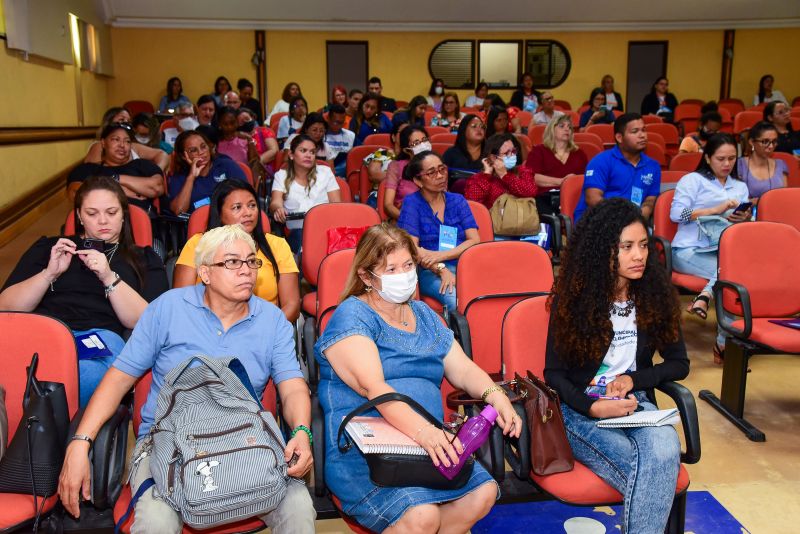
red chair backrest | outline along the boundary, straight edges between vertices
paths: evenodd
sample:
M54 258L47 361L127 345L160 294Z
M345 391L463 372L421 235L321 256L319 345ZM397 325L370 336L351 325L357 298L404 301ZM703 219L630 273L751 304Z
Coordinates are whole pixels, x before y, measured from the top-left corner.
M678 129L673 124L665 123L655 123L651 124L647 124L648 141L652 133L661 136L665 144L665 148L678 148L680 141Z
M718 109L720 110L725 109L729 112L731 116L735 116L738 113L745 110L745 106L742 100L738 99L720 99L718 103Z
M758 111L743 111L736 114L734 118L734 132L737 134L749 129L763 118L763 114Z
M685 99L680 102L680 104L694 104L702 107L705 103L705 101L700 99L693 99L689 98L691 99Z
M342 203L353 203L353 198L349 185L344 179L340 177L336 177L337 184L339 185Z
M429 109L425 111L424 120L426 126L431 125L432 119L439 113L432 109Z
M430 134L430 143L446 143L452 145L456 143L457 134L449 132L445 133Z
M762 113L767 104L765 101L761 103L747 108L747 111L753 111L757 112Z
M676 190L672 189L663 192L657 197L653 213L653 231L654 235L664 238L671 242L677 231L677 224L670 219L670 211L673 198Z
M139 427L141 423L141 411L149 395L152 383L152 372L148 371L139 378L134 387L134 400L132 422L134 436L138 435ZM265 389L261 399L264 409L277 416L277 394L274 382L270 380Z
M702 158L703 154L699 152L693 153L680 153L674 156L670 162L669 166L669 170L692 172L696 170Z
M662 168L666 168L666 155L663 147L659 144L654 142L648 141L646 151L647 156L657 161Z
M393 146L390 138L390 134L386 133L375 133L367 136L364 140L363 145L376 145L388 148L392 148Z
M468 200L468 203L474 218L478 226L478 231L480 239L480 242L485 242L494 241L494 234L491 216L489 210L481 203L474 201Z
M792 107L790 111L790 117L794 118L799 117L800 117L800 107Z
M565 179L560 188L560 212L574 221L574 212L579 202L584 180L584 174L571 176Z
M525 377L527 369L543 380L543 375L550 314L546 307L548 296L544 295L523 299L511 306L506 313L502 323L501 348L501 357L504 373L503 380L513 380L515 372Z
M573 135L573 139L576 144L582 142L589 142L601 147L603 146L603 139L598 135L594 133L586 132L575 132Z
M663 124L663 120L660 116L648 114L641 117L645 125L649 126L653 124Z
M129 205L129 209L132 231L135 244L140 247L152 247L153 241L152 225L148 214L142 209L137 206ZM67 215L64 226L64 236L75 235L76 230L75 221L75 213L72 209Z
M338 227L362 227L375 225L380 223L380 218L376 210L365 204L349 202L329 203L315 206L308 211L304 220L302 243L302 267L303 277L313 286L317 286L319 266L327 254L328 239L327 234L328 229Z
M336 251L322 259L319 269L319 276L316 294L317 302L316 315L317 321L316 326L318 335L322 333L334 310L338 305L346 285L355 255L355 248Z
M586 127L585 131L589 133L593 133L599 136L603 143L604 147L613 147L615 144L615 138L612 124L594 124Z
M162 133L167 129L170 128L177 128L177 120L173 119L168 119L166 120L160 124L159 128L159 132Z
M187 225L187 236L191 237L192 236L199 233L204 233L207 229L208 225L210 205L206 205L198 208L190 215ZM261 211L261 216L262 228L266 234L271 231L270 221L267 215L264 211Z
M380 182L377 194L377 210L379 214L381 221L385 221L389 219L389 217L384 208L384 204L386 187L386 179Z
M525 156L527 156L527 153L531 150L533 146L532 142L529 137L524 134L518 133L513 134L520 144Z
M248 165L244 163L237 161L238 166L242 169L249 184L253 187L255 187L255 185L252 171Z
M284 116L288 115L288 112L279 112L270 116L270 123L269 125L272 130L277 133L278 129L278 125L280 121Z
M647 139L649 143L653 143L659 145L666 152L666 142L663 136L656 132L651 132L648 127L647 134Z
M756 216L758 221L778 222L791 225L800 231L800 188L782 188L770 190L762 195L759 200Z
M600 145L590 142L578 142L576 143L586 156L587 161L591 161L597 155L604 151L604 148Z
M361 168L364 164L364 158L374 152L385 147L378 145L362 145L353 148L348 152L346 162L346 179L353 198L360 193L360 176Z
M279 170L283 167L286 160L287 154L287 150L280 149L276 155L272 163L275 171Z
M528 135L533 145L539 145L543 143L543 135L546 125L539 124L529 127L528 131Z
M661 175L661 184L672 183L677 183L681 178L687 174L687 171L662 170Z
M791 154L780 152L773 152L773 158L783 160L787 166L788 171L787 184L788 187L800 187L800 164L797 159Z
M0 361L3 371L0 375L0 382L6 391L5 405L7 410L9 443L19 425L23 411L22 406L27 377L26 368L30 364L33 353L38 353L39 358L36 376L41 381L59 382L64 384L68 403L70 420L74 417L78 409L79 395L78 361L75 340L69 328L59 320L34 313L12 312L0 312Z
M750 296L750 306L753 317L785 317L792 316L800 312L800 284L786 282L796 278L797 267L800 263L800 231L788 224L773 222L746 222L733 225L724 230L720 239L719 250L719 279L735 282L747 288ZM723 294L723 305L726 311L738 315L742 315L741 306L733 291L725 290Z
M571 110L571 106L569 102L565 100L554 100L554 105L559 107L563 110Z
M570 116L571 118L572 123L573 127L577 129L579 125L580 120L580 116L578 112L570 110L564 110L563 113Z
M674 120L677 122L688 119L699 119L701 116L701 104L693 103L680 103L674 111Z
M445 152L449 149L455 145L448 143L432 143L432 151L433 151L441 156L443 156Z
M532 112L526 111L518 111L515 118L519 120L520 126L523 128L528 128L531 123L533 116Z
M128 112L133 119L138 114L143 112L151 114L155 112L154 106L149 101L139 100L132 100L124 103L123 106Z
M429 138L434 135L451 133L449 128L441 126L435 126L425 125L425 129L428 134Z
M462 253L458 263L456 288L458 311L465 316L469 325L473 360L485 371L495 373L500 371L500 340L502 318L509 307L521 299L536 293L551 291L553 281L553 273L550 259L545 250L530 242L516 241L495 241L477 244Z

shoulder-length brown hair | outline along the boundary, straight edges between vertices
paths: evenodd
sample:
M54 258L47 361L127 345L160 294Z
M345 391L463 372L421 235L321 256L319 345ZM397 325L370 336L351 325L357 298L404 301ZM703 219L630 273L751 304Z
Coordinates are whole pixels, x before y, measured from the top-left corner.
M341 298L342 302L350 296L359 296L365 293L367 287L359 275L360 272L373 271L380 266L385 265L386 259L389 254L401 249L407 249L414 262L418 263L419 258L417 248L409 234L404 230L386 223L370 227L362 236L357 246L355 255L346 286Z

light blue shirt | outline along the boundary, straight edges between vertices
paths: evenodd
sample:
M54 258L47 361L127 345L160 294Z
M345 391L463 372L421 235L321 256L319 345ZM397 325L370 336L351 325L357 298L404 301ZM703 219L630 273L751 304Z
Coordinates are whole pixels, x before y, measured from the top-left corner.
M677 184L670 210L670 219L678 225L678 230L672 241L672 248L705 247L709 246L708 237L701 233L696 221L688 221L685 215L693 210L710 208L718 205L727 200L732 199L740 203L748 201L749 193L747 185L742 181L728 177L724 185L716 177L712 180L697 172L693 172L682 177Z
M215 357L234 356L241 361L256 392L260 398L270 377L276 385L287 379L303 377L295 352L293 329L279 308L255 295L249 299L249 314L225 331L220 320L203 302L205 285L200 284L168 291L151 303L141 316L129 340L113 364L115 368L131 376L140 377L152 368L153 380L150 392L141 412L142 422L139 428L138 438L146 435L153 423L157 398L166 374L189 357L200 354Z

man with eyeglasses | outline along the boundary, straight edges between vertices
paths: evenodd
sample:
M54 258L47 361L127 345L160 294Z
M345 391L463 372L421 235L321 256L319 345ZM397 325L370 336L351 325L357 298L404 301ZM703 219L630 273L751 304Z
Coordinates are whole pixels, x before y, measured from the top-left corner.
M189 357L200 354L215 357L235 356L242 363L259 399L270 379L275 383L281 400L283 420L294 429L284 451L290 477L301 479L312 467L310 420L310 395L295 354L293 329L279 308L253 295L258 268L263 268L262 261L256 258L256 246L251 236L237 224L208 230L199 241L195 253L195 262L202 284L170 290L152 302L142 315L125 347L106 374L89 403L74 438L68 446L58 492L68 512L78 517L80 494L86 499L90 497L88 452L93 439L104 422L112 416L123 397L148 370L152 370L153 379L150 391L142 410L137 444L131 457L138 460L132 467L131 490L135 494L140 485L151 476L149 455L142 456L143 442L153 424L157 398L165 376L175 367ZM303 482L290 480L286 495L276 509L261 518L274 533L314 533L315 512L309 494ZM139 532L181 533L182 528L180 516L166 502L153 496L153 488L148 488L136 503L134 529ZM231 469L247 469L247 466L230 466Z
M555 109L555 100L553 95L549 91L542 93L540 111L536 112L533 116L532 124L536 125L543 124L545 125L554 119L564 114L562 112Z

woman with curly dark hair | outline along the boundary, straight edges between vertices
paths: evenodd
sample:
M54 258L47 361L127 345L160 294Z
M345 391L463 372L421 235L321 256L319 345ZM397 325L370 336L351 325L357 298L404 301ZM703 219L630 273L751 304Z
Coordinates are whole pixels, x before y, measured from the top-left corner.
M689 362L680 330L680 311L678 298L656 256L647 234L646 222L637 206L623 198L611 198L594 207L579 222L570 241L550 301L551 317L544 374L547 383L559 392L568 437L574 456L624 496L623 532L663 532L671 509L680 463L680 446L677 434L671 426L627 428L597 428L597 419L625 416L635 411L657 409L645 393L663 382L683 379L689 372ZM660 352L664 363L653 364L655 350Z

